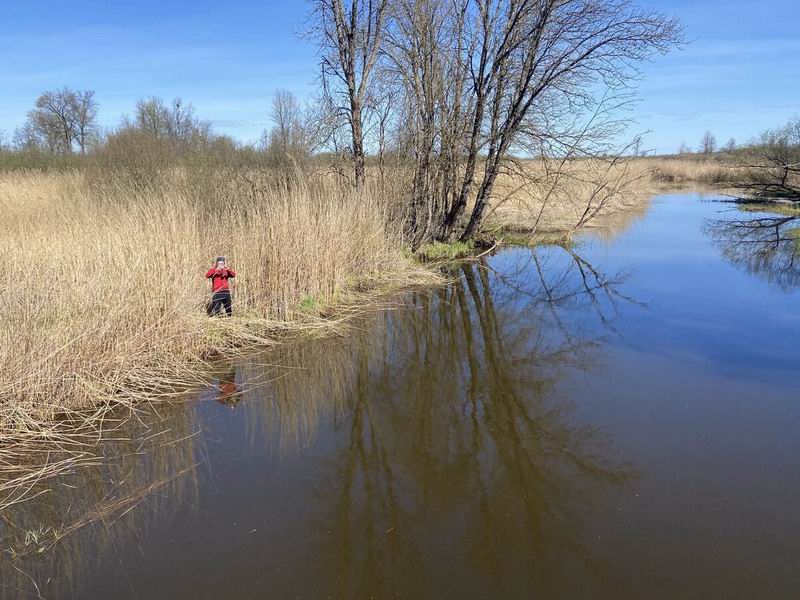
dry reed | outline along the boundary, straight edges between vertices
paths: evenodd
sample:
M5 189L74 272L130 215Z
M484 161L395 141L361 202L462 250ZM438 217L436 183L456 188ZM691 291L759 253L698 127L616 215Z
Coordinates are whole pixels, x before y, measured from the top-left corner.
M126 181L73 172L64 174L7 174L0 177L0 250L3 254L6 285L0 303L5 322L0 337L0 506L15 497L33 472L42 475L58 470L40 456L31 472L29 447L81 450L118 422L110 417L113 408L157 396L174 394L203 381L203 364L210 356L255 343L268 343L289 331L318 331L326 326L307 314L344 301L347 290L380 289L433 277L405 256L396 218L374 188L359 192L323 181L305 185L274 182L250 173L247 186L222 178L202 185L213 186L213 203L196 191L187 177L176 172L153 186L135 186ZM203 308L209 296L204 274L216 254L224 254L237 272L234 288L236 319L208 319Z
M525 161L506 172L498 181L487 219L489 226L500 230L542 235L568 237L580 229L603 226L621 214L640 211L647 203L652 194L651 170L648 166L633 160L610 161L595 159L574 160Z
M734 169L731 161L720 158L686 157L653 157L651 158L639 158L635 161L643 168L650 170L655 183L663 188L708 187L729 183L742 173Z

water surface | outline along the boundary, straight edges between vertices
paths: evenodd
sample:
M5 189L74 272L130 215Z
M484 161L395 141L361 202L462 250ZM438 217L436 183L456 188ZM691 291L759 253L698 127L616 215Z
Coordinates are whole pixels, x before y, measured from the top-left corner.
M657 197L646 216L615 237L587 235L573 248L509 249L453 272L454 283L442 289L405 294L388 309L359 320L347 337L295 345L220 368L217 384L196 400L143 412L107 449L105 462L48 485L51 491L2 514L3 547L25 556L0 563L3 597L79 598L800 598L800 296L797 273L782 244L766 252L727 227L737 219L754 217L687 193Z

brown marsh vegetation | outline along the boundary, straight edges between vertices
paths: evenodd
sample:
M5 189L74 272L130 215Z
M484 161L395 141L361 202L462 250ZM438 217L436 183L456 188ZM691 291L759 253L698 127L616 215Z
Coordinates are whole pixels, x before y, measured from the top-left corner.
M81 449L114 425L106 417L115 406L175 394L202 381L204 361L242 346L269 343L284 333L288 321L294 330L318 331L322 326L315 314L330 303L348 304L345 294L436 281L436 276L418 266L405 254L390 207L374 191L331 186L323 180L290 187L253 174L248 185L217 181L201 197L180 172L155 187L135 187L120 179L92 180L88 173L10 173L0 177L0 204L5 217L0 225L0 249L9 258L5 277L14 283L0 300L5 323L0 339L0 437L1 506L13 501L29 479L27 455L37 466L55 469L45 454L52 447ZM203 309L207 293L203 273L217 253L227 254L239 273L235 288L237 319L206 319Z

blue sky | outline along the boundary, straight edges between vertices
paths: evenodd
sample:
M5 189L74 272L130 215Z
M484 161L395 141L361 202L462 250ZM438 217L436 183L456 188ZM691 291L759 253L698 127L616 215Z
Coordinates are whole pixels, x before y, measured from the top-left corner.
M180 96L194 104L199 115L213 122L216 130L246 141L255 140L269 123L270 98L277 87L287 89L304 98L315 91L316 60L313 47L297 35L302 29L308 5L301 0L274 2L245 0L180 2L173 0L118 2L91 0L56 1L4 0L0 9L0 128L8 139L42 90L66 86L96 90L103 126L116 126L122 114L131 112L136 98L154 95L170 98ZM766 127L775 126L800 113L800 11L795 0L758 1L640 0L640 4L680 16L685 25L691 45L645 65L632 132L651 130L645 137L646 145L661 152L675 151L682 141L695 147L706 128L713 131L721 143L732 137L744 141Z

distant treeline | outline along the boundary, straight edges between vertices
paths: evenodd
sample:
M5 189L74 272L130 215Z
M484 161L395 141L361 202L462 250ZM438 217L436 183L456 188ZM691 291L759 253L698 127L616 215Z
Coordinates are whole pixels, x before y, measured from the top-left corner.
M299 105L291 94L281 91L276 94L273 118L277 126L264 134L258 144L244 144L228 136L215 132L210 122L198 117L193 106L179 98L168 102L155 96L136 101L133 117L124 116L117 127L104 130L98 123L98 103L92 90L74 90L66 88L45 92L40 95L24 123L10 137L0 134L0 169L69 169L89 165L122 168L158 168L197 161L205 165L208 161L266 166L280 164L290 153L296 162L311 156L313 149L304 145L304 138L297 134L300 126ZM285 116L278 108L280 103L287 104L292 112L289 128L280 119Z

